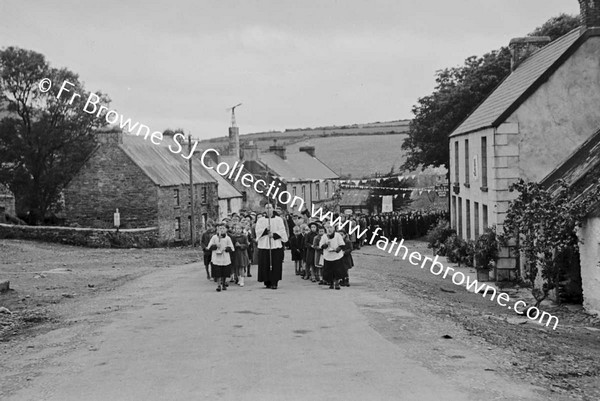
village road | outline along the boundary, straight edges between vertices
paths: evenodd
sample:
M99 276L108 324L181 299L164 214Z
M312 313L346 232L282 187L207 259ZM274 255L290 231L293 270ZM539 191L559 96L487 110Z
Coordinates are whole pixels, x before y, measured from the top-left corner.
M291 263L287 260L279 290L266 289L252 277L244 289L236 286L217 294L214 283L205 279L202 267L197 263L161 270L132 281L114 291L97 296L90 305L73 304L69 326L28 339L21 347L29 350L25 357L30 359L27 383L13 394L8 400L112 400L490 400L544 400L540 388L512 381L495 371L480 344L469 344L470 340L450 342L427 328L427 318L410 311L411 298L407 296L392 302L383 293L361 284L362 277L355 278L352 287L336 291L304 281L293 275ZM422 341L389 341L389 332L403 339L416 338ZM386 325L386 336L374 328ZM423 333L411 332L417 322ZM457 331L455 327L448 327L449 332Z

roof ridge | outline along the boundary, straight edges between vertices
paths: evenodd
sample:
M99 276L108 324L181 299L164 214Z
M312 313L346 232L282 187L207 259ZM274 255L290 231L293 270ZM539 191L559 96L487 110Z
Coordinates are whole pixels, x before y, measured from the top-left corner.
M540 49L527 58L521 65L503 79L483 101L450 133L450 137L463 134L498 125L507 118L506 113L511 112L534 92L540 84L547 80L548 76L566 60L565 56L579 47L589 36L582 33L580 28L576 28ZM535 68L537 63L541 63L543 68Z

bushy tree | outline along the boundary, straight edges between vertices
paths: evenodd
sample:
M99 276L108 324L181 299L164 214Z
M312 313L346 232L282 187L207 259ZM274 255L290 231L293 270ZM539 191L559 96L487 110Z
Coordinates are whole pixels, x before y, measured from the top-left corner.
M481 57L472 56L466 59L463 66L444 69L436 72L436 87L432 94L419 99L416 105L412 109L415 118L411 121L408 138L403 142L402 149L409 151L408 156L403 168L414 169L420 164L429 165L443 165L448 166L449 157L448 144L448 136L473 110L510 72L510 51L504 47L499 50L488 53Z
M6 184L15 195L18 214L31 223L40 223L58 199L63 188L94 147L95 140L92 130L106 124L106 120L82 111L88 95L76 74L66 69L51 68L41 53L13 47L0 50L0 182ZM56 97L64 80L74 84L69 93ZM48 92L40 91L39 82L45 78L50 79L53 84ZM69 105L72 93L78 93L81 97ZM108 105L108 98L99 93L103 105Z
M581 22L579 16L574 16L563 13L546 21L542 26L538 27L527 36L549 36L553 41L579 26Z

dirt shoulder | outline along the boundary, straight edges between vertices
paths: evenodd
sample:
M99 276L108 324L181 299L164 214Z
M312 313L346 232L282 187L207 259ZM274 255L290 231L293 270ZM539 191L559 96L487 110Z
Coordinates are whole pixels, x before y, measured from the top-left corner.
M19 240L0 240L0 280L9 280L11 290L0 294L0 306L9 310L12 314L0 313L0 342L7 342L23 335L35 335L37 330L46 330L60 324L60 317L56 312L56 306L71 302L77 302L100 293L113 290L124 283L161 268L194 262L200 259L202 254L198 249L186 247L177 248L141 249L93 249L49 243Z
M468 335L484 340L489 350L496 350L496 369L514 377L550 390L559 399L572 399L595 400L600 399L600 367L597 362L600 358L600 318L586 314L579 306L554 306L545 304L540 308L558 317L560 322L556 330L528 321L512 311L452 283L449 276L446 280L432 274L428 269L422 269L369 245L356 252L353 260L361 262L350 273L364 280L390 299L407 295L414 299L414 309L439 320L456 322ZM416 251L425 256L433 256L424 242L409 241L407 245L411 251ZM511 296L511 302L531 297L528 289L503 289ZM475 272L467 267L459 268L440 257L443 264L464 272Z

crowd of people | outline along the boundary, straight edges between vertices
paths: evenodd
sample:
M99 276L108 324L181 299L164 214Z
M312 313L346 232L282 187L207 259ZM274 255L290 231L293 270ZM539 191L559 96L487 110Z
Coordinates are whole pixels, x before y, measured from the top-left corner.
M337 225L326 219L322 221L311 219L308 212L288 214L268 204L262 213L250 212L234 213L217 224L208 221L206 230L201 237L201 245L204 252L204 262L207 278L216 282L218 292L225 291L231 283L243 287L247 277L252 277L252 266L257 265L257 281L263 283L266 288L277 289L282 277L282 268L285 250L289 249L295 268L295 274L305 280L339 290L343 286L350 287L349 271L354 265L352 251L368 244L367 240L371 235L411 239L421 237L440 219L447 219L447 211L413 211L376 214L340 215ZM355 225L359 225L359 231L348 230ZM359 237L356 232L367 233ZM343 224L347 219L349 224Z

